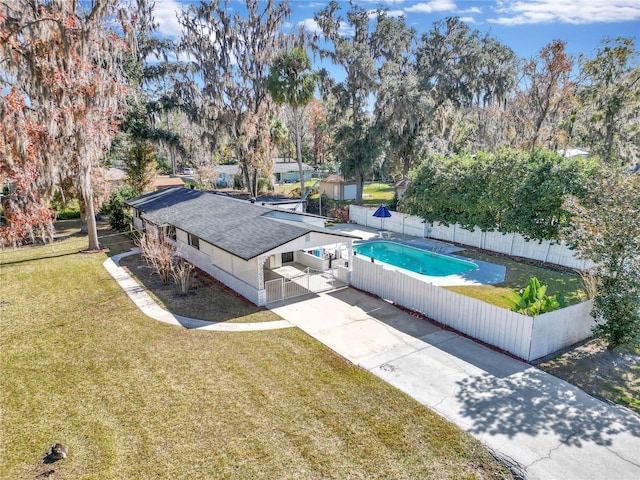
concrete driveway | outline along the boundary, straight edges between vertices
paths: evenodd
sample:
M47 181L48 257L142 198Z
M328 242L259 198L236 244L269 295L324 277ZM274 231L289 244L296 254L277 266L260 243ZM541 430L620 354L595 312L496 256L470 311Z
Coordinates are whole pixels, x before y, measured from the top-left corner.
M640 418L628 410L596 400L578 388L527 364L482 346L466 338L405 313L386 302L350 288L346 288L273 306L273 311L349 360L383 379L456 424L479 439L499 457L511 464L522 477L530 480L541 479L584 480L595 479L640 480Z

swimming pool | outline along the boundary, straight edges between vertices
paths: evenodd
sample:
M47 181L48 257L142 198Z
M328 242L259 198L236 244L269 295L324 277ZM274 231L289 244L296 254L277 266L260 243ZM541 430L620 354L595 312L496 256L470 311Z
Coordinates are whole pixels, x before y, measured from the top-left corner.
M392 265L424 275L440 277L463 273L478 269L478 265L472 262L463 260L446 255L438 254L392 242L382 241L375 241L353 245L353 250L359 254Z

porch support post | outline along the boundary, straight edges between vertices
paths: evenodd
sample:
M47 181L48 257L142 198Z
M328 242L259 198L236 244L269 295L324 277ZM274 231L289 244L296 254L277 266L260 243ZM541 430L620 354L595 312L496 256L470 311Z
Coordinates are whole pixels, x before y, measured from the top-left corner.
M261 256L259 258L258 256L257 275L257 282L258 290L264 290L265 287L264 282L264 265L267 257Z

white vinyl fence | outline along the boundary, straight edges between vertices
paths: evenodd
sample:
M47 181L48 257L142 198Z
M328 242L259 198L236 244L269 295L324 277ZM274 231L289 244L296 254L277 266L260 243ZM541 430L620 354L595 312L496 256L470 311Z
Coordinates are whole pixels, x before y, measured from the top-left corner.
M466 296L449 291L404 274L395 269L354 256L351 283L354 287L372 293L401 306L420 313L438 322L479 340L499 348L527 361L538 359L589 337L594 321L589 314L593 302L585 302L577 305L534 317L525 316Z
M384 219L384 229L402 234L419 237L426 237L470 246L508 255L559 265L580 270L584 270L591 266L591 262L575 258L573 252L563 242L526 240L521 234L504 234L497 232L483 232L477 228L473 231L466 230L459 225L446 226L439 224L432 224L425 222L419 217L397 212L391 212L392 216ZM380 229L382 220L372 216L376 209L366 207L351 205L349 209L349 217L352 222L362 225Z

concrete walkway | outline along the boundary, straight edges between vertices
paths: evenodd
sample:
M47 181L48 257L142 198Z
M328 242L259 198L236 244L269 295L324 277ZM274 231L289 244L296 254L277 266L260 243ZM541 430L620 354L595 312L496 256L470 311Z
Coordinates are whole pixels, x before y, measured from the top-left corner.
M466 338L411 316L382 300L374 298L350 288L339 290L273 306L272 310L354 363L382 378L475 436L498 456L513 466L513 470L528 480L548 479L577 480L601 479L640 480L640 418L629 410L597 400L578 388L529 365L484 347Z
M240 323L224 322L209 322L173 314L161 308L156 302L119 264L120 259L130 255L139 254L140 248L135 248L130 251L108 258L103 264L105 268L124 290L132 301L139 307L142 312L155 320L172 325L181 326L185 328L212 331L236 332L279 329L294 327L291 323L285 320L269 322Z

